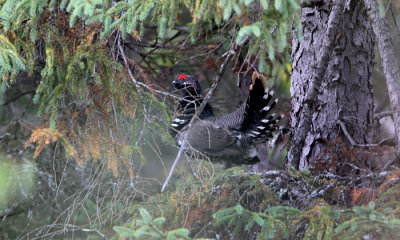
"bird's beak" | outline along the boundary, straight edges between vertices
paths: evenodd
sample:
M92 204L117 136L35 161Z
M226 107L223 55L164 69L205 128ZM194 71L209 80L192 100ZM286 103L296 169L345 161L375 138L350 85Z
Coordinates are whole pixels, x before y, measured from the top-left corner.
M181 89L185 87L185 85L182 81L178 80L174 80L172 83L176 89Z

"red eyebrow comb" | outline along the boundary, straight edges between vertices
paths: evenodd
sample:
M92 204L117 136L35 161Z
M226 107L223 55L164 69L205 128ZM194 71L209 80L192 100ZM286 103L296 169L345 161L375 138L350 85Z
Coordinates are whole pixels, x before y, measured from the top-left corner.
M184 80L187 80L187 76L185 74L181 74L178 78L178 80L181 80L182 77Z

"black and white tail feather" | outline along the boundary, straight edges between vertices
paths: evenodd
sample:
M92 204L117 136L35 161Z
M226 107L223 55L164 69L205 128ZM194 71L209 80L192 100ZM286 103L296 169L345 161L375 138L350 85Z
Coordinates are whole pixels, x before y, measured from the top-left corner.
M205 154L213 159L224 160L231 162L246 164L251 164L259 162L257 155L256 145L263 142L266 142L272 138L277 130L282 129L278 124L283 115L276 116L273 110L277 103L278 99L273 100L274 91L267 88L267 82L262 75L255 73L252 78L249 94L245 102L235 111L229 114L222 116L214 116L211 105L207 104L200 116L200 120L196 121L189 133L187 139L188 146L192 146L193 149ZM176 133L175 138L178 145L182 142L184 134L187 130L187 125L194 114L196 108L200 105L203 100L203 96L200 85L194 77L182 74L173 83L176 89L181 89L182 93L181 99L177 104L177 113L171 124Z
M259 74L255 73L252 78L252 82L250 88L249 95L245 102L244 119L241 130L241 132L251 137L255 143L265 142L272 138L277 130L284 128L278 125L279 121L282 119L283 115L276 116L276 113L273 112L274 108L278 102L278 98L272 101L274 94L274 90L270 90L268 89L266 80Z

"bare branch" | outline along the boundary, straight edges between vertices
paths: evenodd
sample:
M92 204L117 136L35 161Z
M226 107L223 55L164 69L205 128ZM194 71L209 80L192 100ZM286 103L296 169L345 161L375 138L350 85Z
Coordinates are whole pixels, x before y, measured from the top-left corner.
M340 120L338 120L338 122L344 134L349 140L353 147L359 147L366 148L375 147L383 145L396 145L391 143L393 143L393 140L396 140L394 137L381 140L379 143L373 144L358 144L352 137L348 131L346 126L344 122Z
M177 30L184 32L190 33L190 29L188 27L179 25L174 25L176 26L171 27L172 29ZM158 25L154 24L144 24L145 29L146 28L157 29L158 27Z
M132 41L131 44L134 45L142 47L154 48L171 49L176 49L182 51L201 50L211 50L215 48L215 46L205 45L195 46L189 45L184 47L180 46L170 45L155 43L149 43L136 41Z
M180 98L176 96L167 92L151 88L151 87L142 82L137 81L133 75L132 71L130 70L128 61L123 48L121 45L121 41L119 39L118 43L118 47L124 62L124 64L128 72L129 77L130 77L132 82L137 86L140 86L145 88L149 90L163 95L168 96L175 99L179 99Z
M379 121L382 118L388 116L392 116L393 118L394 111L387 111L383 112L375 114L373 120Z
M19 98L28 94L34 94L36 93L35 89L34 91L21 92L21 93L16 94L9 99L5 102L4 101L3 106L5 106L12 102L13 102Z

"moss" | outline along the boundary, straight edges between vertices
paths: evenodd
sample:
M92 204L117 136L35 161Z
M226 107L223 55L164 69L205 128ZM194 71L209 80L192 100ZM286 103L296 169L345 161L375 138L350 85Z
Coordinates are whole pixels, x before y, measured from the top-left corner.
M347 222L357 221L357 231L352 232L358 236L365 234L372 236L397 236L397 231L400 206L397 200L400 195L400 186L397 182L400 171L396 171L390 174L386 174L386 181L376 190L374 208L363 206L350 208L346 205L351 201L352 194L358 189L352 189L354 181L359 182L366 178L343 177L332 175L319 175L313 176L310 172L293 170L285 171L272 171L259 174L244 171L243 168L234 168L218 172L212 180L204 180L203 185L198 185L192 180L186 176L181 178L180 189L152 197L145 203L139 203L139 207L144 207L150 211L153 216L163 216L167 220L163 229L167 231L183 227L190 230L190 236L194 238L201 237L227 239L234 237L236 239L253 239L268 236L272 225L276 239L286 238L293 239L318 239L322 236L327 239L346 236ZM239 206L255 214L260 214L268 224L263 225L258 223L246 230L240 231L233 235L234 227L239 226L244 230L248 220L236 221L231 225L224 222L217 225L212 216L219 211ZM367 181L383 182L382 174L377 174ZM370 212L388 222L387 224L378 221L364 212ZM378 228L368 231L369 221L375 222ZM296 214L285 212L285 209L293 209ZM379 227L386 228L385 233L378 232ZM272 209L280 209L278 213L273 213ZM364 217L368 222L364 223Z
M219 171L212 180L206 181L204 185L195 187L191 181L187 181L181 185L179 190L163 194L160 194L150 199L145 206L155 217L161 215L167 219L167 231L181 227L188 228L193 236L215 237L215 231L222 236L228 234L225 229L213 227L214 220L211 216L217 211L239 205L253 212L262 212L271 207L281 205L285 205L303 209L316 209L331 203L337 203L340 195L343 191L343 186L339 184L333 184L333 181L325 178L316 178L306 171L301 172L293 170L288 172L284 171L278 171L274 174L256 174L252 172L247 172L240 168L236 167L223 171ZM308 222L306 218L298 221L304 224Z
M189 182L187 187L182 186L180 190L158 195L150 199L145 206L155 217L161 215L165 217L168 223L167 230L183 227L190 229L192 237L197 234L215 238L211 233L213 220L212 215L217 211L240 204L245 208L252 211L262 211L268 208L279 204L275 193L269 189L261 180L260 176L253 173L245 172L239 168L234 168L220 172L215 178L201 186L193 188Z

